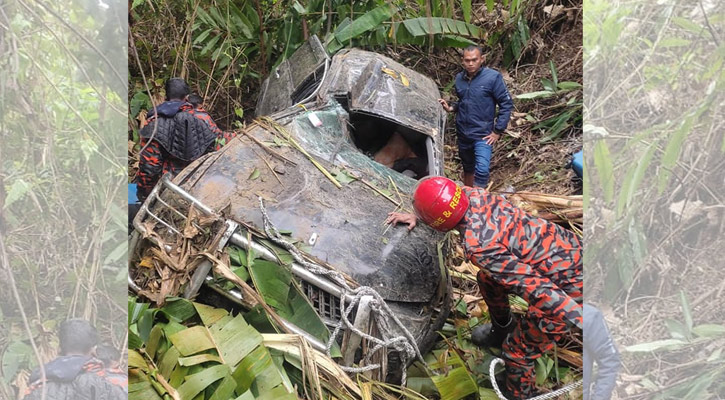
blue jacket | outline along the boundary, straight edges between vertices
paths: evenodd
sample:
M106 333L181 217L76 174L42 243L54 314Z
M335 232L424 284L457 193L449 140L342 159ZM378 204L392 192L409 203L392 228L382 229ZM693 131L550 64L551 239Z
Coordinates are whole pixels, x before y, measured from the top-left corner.
M613 342L601 312L590 304L585 303L583 307L584 325L584 346L583 359L584 381L584 400L609 400L616 385L617 375L621 366L620 356ZM598 368L596 381L592 382L593 365L596 361Z
M456 117L456 126L459 137L477 140L488 135L493 131L503 132L507 127L513 107L513 103L502 76L498 71L483 66L473 78L469 79L465 71L461 71L456 75L455 88L459 101L452 105L457 112ZM496 105L500 106L498 116L496 118Z

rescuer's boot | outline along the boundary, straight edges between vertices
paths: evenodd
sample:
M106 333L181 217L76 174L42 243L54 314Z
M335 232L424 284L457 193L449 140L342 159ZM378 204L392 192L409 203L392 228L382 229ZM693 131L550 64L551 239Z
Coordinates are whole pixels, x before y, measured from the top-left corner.
M513 330L514 324L514 318L510 315L507 323L503 325L492 319L492 323L487 323L476 327L472 330L471 339L474 344L480 347L493 347L500 348L509 333Z

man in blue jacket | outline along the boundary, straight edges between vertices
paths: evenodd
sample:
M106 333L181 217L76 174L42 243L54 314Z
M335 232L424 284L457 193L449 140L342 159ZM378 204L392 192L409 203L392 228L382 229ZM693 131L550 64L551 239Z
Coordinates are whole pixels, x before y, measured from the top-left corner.
M455 79L455 90L459 101L449 104L443 99L438 99L442 106L447 112L456 112L456 124L459 150L459 154L464 170L463 181L465 186L487 187L489 179L489 167L493 144L498 140L507 127L513 107L513 103L502 76L498 71L483 66L484 58L481 48L476 46L470 46L464 49L462 62L464 70L458 73ZM496 116L496 106L498 106L498 116Z
M584 400L609 400L616 385L617 376L621 366L620 356L612 339L601 312L592 305L585 303L583 307L584 326L583 324L584 338L583 366L584 372ZM595 381L592 382L593 367L596 362L598 369Z

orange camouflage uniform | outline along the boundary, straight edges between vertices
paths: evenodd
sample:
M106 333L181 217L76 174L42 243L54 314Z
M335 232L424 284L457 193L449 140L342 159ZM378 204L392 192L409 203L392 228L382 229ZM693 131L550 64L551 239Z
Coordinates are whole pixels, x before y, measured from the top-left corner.
M558 225L533 216L514 206L501 196L491 194L482 189L465 187L463 191L469 198L470 206L464 218L465 228L464 239L466 256L481 269L478 274L479 286L492 318L504 324L510 319L510 311L507 294L515 294L524 299L529 305L526 315L519 320L505 341L502 355L506 363L506 391L515 398L528 398L533 394L535 386L534 361L544 353L552 349L557 341L572 327L582 329L582 248L580 240L574 233Z
M139 157L139 168L136 178L138 186L138 196L141 201L145 199L161 177L166 173L177 174L193 161L175 157L156 140L149 141L149 138L142 137L139 144L143 150ZM186 112L203 121L216 137L204 153L208 153L222 148L230 140L237 135L233 132L225 132L219 129L207 112L200 107L195 108L189 103L185 103L180 107L178 112ZM152 115L145 121L144 128L156 120L157 115Z

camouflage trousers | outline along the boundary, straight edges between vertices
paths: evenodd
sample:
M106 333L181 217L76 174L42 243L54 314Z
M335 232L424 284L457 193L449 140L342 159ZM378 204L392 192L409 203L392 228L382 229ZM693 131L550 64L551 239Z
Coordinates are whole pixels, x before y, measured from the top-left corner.
M502 356L506 365L506 383L505 390L510 399L527 399L536 395L535 384L535 360L552 349L568 330L570 326L561 318L548 318L542 311L530 306L525 316L519 318L511 333L507 337L502 348ZM489 314L493 320L505 324L511 317L511 313L506 289L501 285L493 281L482 269L477 276L480 292L489 309ZM559 287L580 305L582 301L582 279L567 283Z

